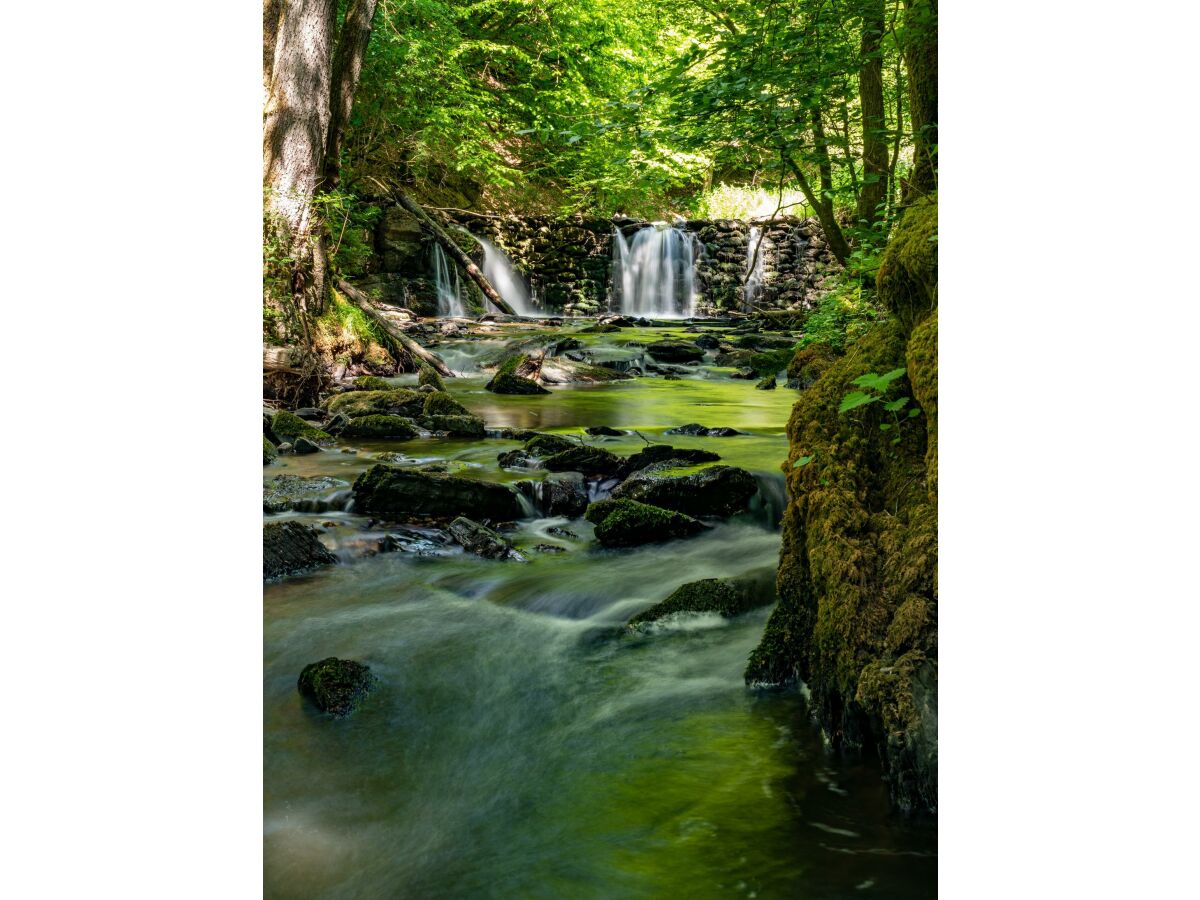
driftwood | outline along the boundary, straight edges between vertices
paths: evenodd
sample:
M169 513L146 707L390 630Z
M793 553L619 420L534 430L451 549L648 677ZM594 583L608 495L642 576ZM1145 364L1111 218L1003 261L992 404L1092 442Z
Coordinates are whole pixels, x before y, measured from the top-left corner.
M429 216L423 208L403 192L396 192L397 202L416 217L423 226L428 229L442 247L466 272L476 283L490 302L502 312L511 315L516 315L512 308L498 293L475 264L471 260L454 242L440 225Z
M448 377L455 377L453 373L440 357L423 347L403 332L397 329L380 314L365 294L343 279L338 279L337 288L350 300L373 320L392 339L398 343L413 356L429 365L442 375Z

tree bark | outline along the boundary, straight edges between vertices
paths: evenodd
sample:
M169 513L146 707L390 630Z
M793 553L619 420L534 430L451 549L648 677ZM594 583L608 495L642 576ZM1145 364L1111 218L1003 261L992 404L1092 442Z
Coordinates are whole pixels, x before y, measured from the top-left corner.
M883 0L864 0L861 31L859 86L863 141L863 185L859 197L857 218L870 226L877 221L888 194L888 158L881 44L885 26Z
M842 231L836 220L832 201L826 197L817 195L803 172L789 154L781 152L783 159L795 176L808 203L813 206L829 245L830 252L844 265L850 254L850 249Z
M276 42L269 73L268 97L264 112L264 184L269 222L290 259L292 296L304 314L318 314L323 310L325 294L325 256L317 246L321 241L319 217L314 213L312 202L320 179L330 116L330 57L336 8L333 0L282 0L276 33Z
M454 373L437 355L423 347L403 332L395 328L379 313L366 295L343 279L339 279L336 283L337 289L341 292L385 331L388 336L398 343L413 356L425 362L443 376L455 377Z
M937 190L937 165L935 149L937 142L937 0L905 0L905 30L904 55L909 74L910 117L913 130L913 168L903 200L908 203Z
M903 107L904 87L903 69L900 57L896 59L896 126L893 141L892 153L888 169L888 191L887 196L889 221L899 197L895 174L901 146L904 127L904 111Z
M355 93L372 30L372 25L378 0L352 0L342 23L333 64L330 118L324 160L323 190L332 190L339 183L340 157L345 130L350 118Z
M466 272L476 283L490 302L507 315L516 315L512 308L507 304L468 256L457 246L436 221L431 218L421 206L402 191L396 193L397 202L414 215L423 226L427 228L442 247Z

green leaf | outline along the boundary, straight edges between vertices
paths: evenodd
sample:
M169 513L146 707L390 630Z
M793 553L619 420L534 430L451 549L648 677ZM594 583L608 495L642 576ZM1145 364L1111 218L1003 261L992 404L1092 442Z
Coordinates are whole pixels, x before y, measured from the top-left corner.
M911 418L921 415L922 410L918 408L914 408L909 410L908 417Z
M843 414L854 409L876 401L879 397L856 391L845 395L840 404L838 410L839 414Z
M880 431L887 431L892 427L892 423L888 423L884 422L885 423L880 423Z
M884 405L884 409L890 412L899 412L909 401L910 397L904 396L885 404Z
M798 458L793 464L792 468L798 468L807 464L811 462L815 457L811 455Z

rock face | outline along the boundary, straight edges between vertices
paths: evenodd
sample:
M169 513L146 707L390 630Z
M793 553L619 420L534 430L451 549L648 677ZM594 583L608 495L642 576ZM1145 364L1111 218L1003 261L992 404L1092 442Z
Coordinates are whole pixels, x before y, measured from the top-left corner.
M265 523L263 530L263 580L279 578L300 573L337 562L337 558L321 544L314 529L295 521Z
M471 553L490 559L512 559L524 562L524 557L512 548L511 544L498 533L466 517L458 517L449 525L448 530L453 539Z
M300 693L311 700L319 709L337 718L343 718L355 712L378 682L368 666L357 662L330 657L308 665L300 673L297 686Z
M696 362L703 359L705 351L695 344L686 341L669 339L652 343L646 348L648 353L657 361L672 363L679 363Z
M758 490L757 483L751 474L744 469L722 465L711 465L693 473L677 474L678 470L670 462L656 464L633 474L613 491L613 498L634 500L697 517L707 516L726 517L748 508L750 499Z
M380 464L372 467L358 476L353 486L355 512L398 519L414 517L454 518L467 515L497 521L512 519L521 516L521 508L516 494L505 485L473 480L455 475L414 469L404 469Z
M839 751L876 753L881 757L894 802L903 810L937 810L937 467L936 241L936 199L909 208L884 253L877 285L894 318L871 329L799 396L788 425L791 463L806 455L813 460L797 468L790 465L777 584L780 600L745 671L748 682L780 683L801 677L811 689L814 712ZM842 416L837 407L860 375L906 368L907 378L893 382L889 397L911 396L924 413L887 432L878 429L886 414L876 403Z
M691 536L707 529L704 524L689 516L630 500L610 499L592 503L587 509L584 517L595 525L595 535L598 542L605 547L629 547L662 542Z
M776 599L772 572L766 571L760 575L734 579L709 578L682 585L664 600L630 619L628 625L632 628L651 623L671 615L681 613L716 613L728 619L755 608L772 604Z

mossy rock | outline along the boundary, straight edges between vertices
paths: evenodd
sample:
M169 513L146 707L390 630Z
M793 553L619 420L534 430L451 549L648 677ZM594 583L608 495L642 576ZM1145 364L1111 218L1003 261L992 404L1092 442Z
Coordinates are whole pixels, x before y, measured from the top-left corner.
M426 395L423 410L424 416L470 416L474 414L445 391L435 391Z
M908 377L913 389L913 396L925 414L928 444L925 459L927 484L932 502L937 502L938 463L937 417L938 413L938 315L936 309L914 329L909 338L906 355Z
M493 393L505 395L549 395L550 391L530 379L510 374L497 374L487 384L485 388Z
M350 418L373 415L405 416L411 418L422 414L427 395L414 390L402 388L379 391L352 391L336 395L327 402L326 408L332 415L340 413Z
M446 391L445 385L440 376L432 367L425 363L420 363L418 371L418 386L431 386L438 391Z
M580 442L560 435L544 434L538 434L526 441L524 449L528 453L536 456L543 457L570 450L581 446Z
M908 209L893 231L881 260L876 279L877 292L882 301L900 323L905 334L910 331L937 306L938 258L937 234L938 230L937 194L921 199Z
M274 445L264 436L263 439L263 466L268 465L278 457L278 453Z
M579 329L580 333L613 333L621 330L617 325L605 323L606 324L595 324Z
M521 517L522 509L517 494L505 485L474 480L451 474L377 464L359 475L354 484L355 511L370 515L402 519L417 517L452 519L460 516L497 521L505 521Z
M331 435L319 429L312 426L302 419L289 412L280 410L271 419L271 431L282 440L290 442L301 436L317 443L332 443L333 439Z
M628 547L659 543L692 536L706 530L706 526L692 517L654 506L630 500L606 499L589 504L584 517L595 525L595 536L601 546L613 548Z
M597 447L585 445L578 445L545 458L542 463L543 467L552 472L564 472L568 471L579 472L585 475L599 475L608 476L615 475L620 469L623 462L622 458L606 450Z
M657 621L665 617L682 613L716 613L725 618L731 618L755 608L769 605L775 601L773 571L768 570L759 575L735 579L708 578L682 585L664 600L630 619L627 625L632 628Z
M293 521L265 523L263 529L263 580L276 579L305 572L337 562L337 558L320 542L314 529L299 522Z
M343 718L355 712L380 680L370 672L370 667L358 662L331 657L305 666L299 677L297 686L300 693L311 700L319 709L337 718Z
M775 374L770 374L759 381L755 386L756 389L763 390L774 390L777 386L777 380Z
M671 339L666 339L652 343L645 349L657 362L680 363L697 362L703 359L705 350L695 344L687 341Z
M641 502L697 517L727 517L748 508L750 499L757 493L758 487L754 477L744 469L723 465L710 465L692 473L681 474L671 462L654 464L631 475L613 491L612 496Z
M787 368L787 387L804 390L809 387L836 362L840 355L836 349L826 343L815 342L797 350Z
M484 420L473 415L434 415L422 417L419 421L421 426L432 432L443 432L455 437L468 437L483 438L486 433L486 424Z
M340 434L344 437L353 438L368 438L406 440L418 437L420 432L411 419L390 415L368 415L353 418Z
M668 462L675 464L696 464L720 461L720 455L714 452L701 449L679 448L664 444L655 444L648 446L629 457L623 462L619 474L624 477L653 465Z
M367 391L386 391L393 390L394 386L381 377L370 375L361 375L353 379L352 383L354 390Z
M786 368L794 355L794 351L789 348L751 354L746 364L758 378L773 377Z

